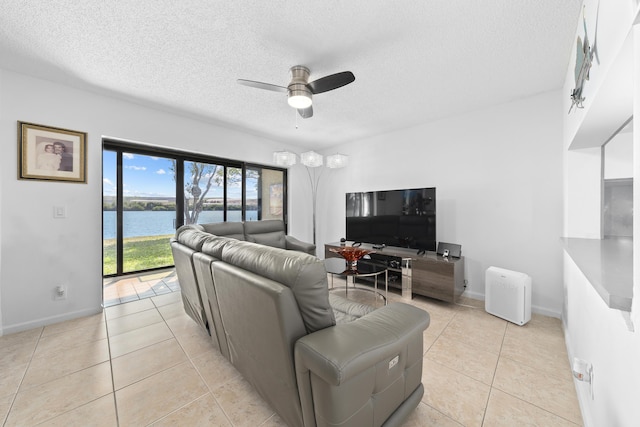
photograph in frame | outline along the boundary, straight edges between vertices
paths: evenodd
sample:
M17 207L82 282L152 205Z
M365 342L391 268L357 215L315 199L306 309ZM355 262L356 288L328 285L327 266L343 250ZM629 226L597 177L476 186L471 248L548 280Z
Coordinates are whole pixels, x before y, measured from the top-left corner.
M77 131L23 122L18 122L18 178L40 180L86 183L86 133Z

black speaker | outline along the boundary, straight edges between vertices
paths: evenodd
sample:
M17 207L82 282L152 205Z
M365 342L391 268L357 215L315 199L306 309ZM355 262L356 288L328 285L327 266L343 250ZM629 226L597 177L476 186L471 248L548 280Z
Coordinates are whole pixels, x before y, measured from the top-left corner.
M448 252L448 256L459 258L461 257L461 245L457 244L448 243L442 242L438 243L437 251L436 251L438 255L444 256L446 250Z

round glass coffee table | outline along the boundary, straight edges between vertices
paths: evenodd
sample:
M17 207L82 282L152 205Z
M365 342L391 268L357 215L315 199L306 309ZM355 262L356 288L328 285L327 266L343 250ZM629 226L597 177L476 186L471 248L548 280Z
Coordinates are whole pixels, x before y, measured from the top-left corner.
M386 266L360 259L357 263L357 270L349 269L346 260L342 258L331 257L324 260L326 271L331 275L331 285L330 290L337 289L341 289L341 287L335 288L333 282L334 275L345 278L345 295L348 295L349 285L349 276L351 279L352 289L369 291L381 296L384 300L386 306L388 299L388 271ZM356 287L356 278L361 278L363 277L372 277L374 281L374 289L360 287ZM385 287L384 294L378 291L378 276L384 275L384 279Z

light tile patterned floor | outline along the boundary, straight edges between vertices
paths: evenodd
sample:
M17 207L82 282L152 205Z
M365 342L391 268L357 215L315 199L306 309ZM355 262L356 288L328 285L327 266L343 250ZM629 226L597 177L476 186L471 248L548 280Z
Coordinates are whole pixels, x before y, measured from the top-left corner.
M179 291L167 293L108 307L100 314L0 337L0 420L7 426L145 426L282 426L282 422L239 374L213 346L208 336L183 312ZM463 300L464 305L454 305L416 296L411 303L431 313L431 325L425 332L423 381L426 395L404 426L576 426L582 423L566 352L561 324L558 319L534 315L532 321L521 327L487 314L479 301ZM372 293L349 291L349 297L374 303ZM391 301L401 299L393 293L388 297Z
M146 273L107 278L103 281L104 293L103 291L104 306L107 307L133 301L139 300L180 290L176 274L174 268Z

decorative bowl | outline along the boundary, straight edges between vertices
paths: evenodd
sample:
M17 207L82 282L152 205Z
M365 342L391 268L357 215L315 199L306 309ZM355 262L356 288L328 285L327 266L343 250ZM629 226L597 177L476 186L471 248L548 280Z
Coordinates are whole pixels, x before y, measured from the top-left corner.
M361 247L341 247L339 248L329 248L329 251L336 253L343 257L348 263L351 270L356 271L357 269L357 264L358 260L362 259L364 256L375 252L375 251L359 248Z

